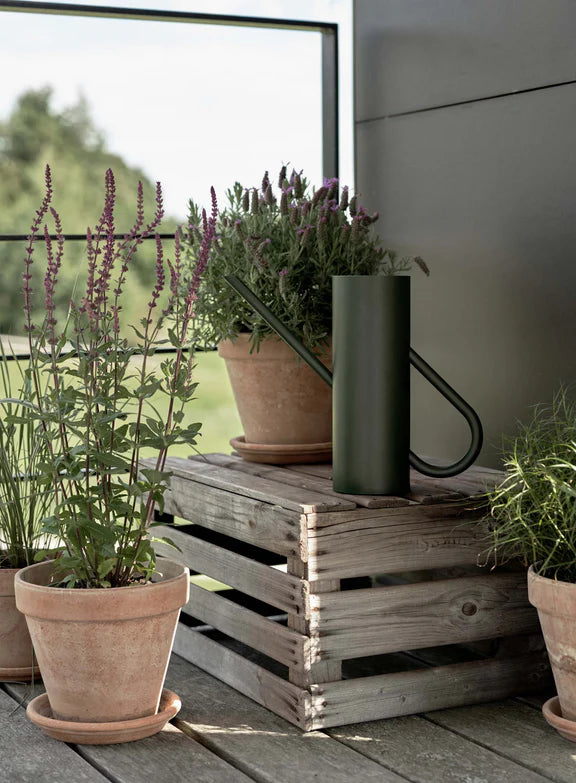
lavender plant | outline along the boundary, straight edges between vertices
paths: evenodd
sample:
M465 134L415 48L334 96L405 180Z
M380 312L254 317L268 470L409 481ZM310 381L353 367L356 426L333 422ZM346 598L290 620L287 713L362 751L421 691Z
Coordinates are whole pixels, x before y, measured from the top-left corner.
M184 407L192 400L196 386L192 379L193 357L187 350L200 279L208 261L217 219L216 199L213 190L211 215L202 214L199 229L201 236L192 274L184 282L179 239L176 235L174 262L165 258L157 230L163 216L162 195L159 182L156 191L156 211L151 221L145 224L142 187L138 186L136 219L129 233L118 242L114 217L115 185L112 170L106 172L104 209L94 230L88 229L86 242L87 288L71 301L67 323L57 324L54 301L64 254L64 241L59 215L53 207L50 167L46 167L46 195L32 225L25 259L24 284L24 307L31 358L29 377L33 400L28 405L39 424L49 457L39 466L46 486L54 493L55 513L43 521L44 532L64 542L56 561L62 584L74 587L120 587L150 576L156 565L150 532L155 504L161 504L170 474L165 468L168 449L178 443L195 444L201 424L185 424ZM122 303L134 253L145 237L156 235L156 281L140 325L133 326L134 344L125 337L122 322ZM35 244L47 213L51 214L57 239L53 243L47 225L43 225L47 264L43 282L46 314L42 323L32 322L33 268ZM169 341L176 353L162 361L157 372L151 360L158 346ZM139 466L142 450L152 448L157 455L153 469ZM151 400L160 393L167 397L167 414L163 418ZM139 368L132 361L138 356Z
M356 196L350 196L348 187L339 188L338 179L327 179L320 188L312 192L306 178L295 170L288 176L286 166L279 173L276 194L266 171L260 187L246 188L237 182L227 193L228 205L220 214L211 262L205 273L198 294L196 328L197 341L210 345L247 331L251 333L253 346L257 347L261 340L272 333L265 321L223 283L225 275L234 274L247 283L280 320L311 349L319 348L331 333L331 275L394 274L409 270L413 260L428 274L427 267L420 258L405 258L390 250L383 249L373 226L378 217L377 213L369 215ZM202 240L200 209L198 205L190 200L188 229L184 237L187 257L194 260Z

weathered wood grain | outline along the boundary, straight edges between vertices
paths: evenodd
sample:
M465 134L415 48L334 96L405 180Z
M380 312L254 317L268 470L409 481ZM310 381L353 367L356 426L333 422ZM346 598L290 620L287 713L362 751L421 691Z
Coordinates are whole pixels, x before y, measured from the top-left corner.
M499 754L523 764L556 783L572 783L576 778L576 761L574 745L561 737L545 722L539 709L523 704L517 699L508 701L434 712L426 717L440 727L446 728L483 745Z
M283 626L235 603L222 596L191 584L189 601L182 611L202 620L203 622L284 664L299 670L304 670L310 659L310 641L306 636Z
M309 597L312 592L336 592L340 590L340 580L325 580L321 582L309 582L307 564L298 559L288 558L288 571L304 578L307 589L307 600L305 613L299 614L288 614L288 626L304 634L309 641L308 648L308 657L304 666L292 666L289 670L289 680L298 685L306 687L312 683L340 680L342 676L342 669L340 660L322 660L315 640L311 640L311 623Z
M170 488L165 495L164 512L218 532L285 556L294 555L300 553L300 542L301 526L307 517L271 504L241 496L228 491L195 482L175 475L170 480Z
M304 729L306 709L305 703L309 698L307 691L279 677L206 636L202 633L179 624L174 645L174 653L217 677L259 703Z
M317 493L323 496L331 498L331 510L349 510L357 507L356 496L347 495L334 492L330 481L290 471L282 467L249 462L238 456L218 454L201 455L193 455L189 459L195 462L207 463L236 471L241 474L263 478L285 486L295 487L302 491L297 497L305 496L310 492Z
M167 685L182 695L183 709L175 722L183 731L187 730L207 747L230 762L260 783L353 783L406 783L405 778L400 776L322 733L304 734L297 728L240 693L233 691L201 670L190 666L174 655L168 672Z
M354 725L350 728L330 729L326 733L349 747L357 750L373 760L386 765L415 783L497 783L543 783L549 779L474 742L461 736L455 731L449 733L422 717L412 716Z
M211 455L207 455L205 460L193 460L178 458L167 458L166 469L172 471L175 476L193 481L278 506L290 510L305 513L322 512L347 508L354 508L355 504L332 495L322 493L312 489L296 487L246 473L241 473L226 467L220 467L209 461Z
M327 658L351 658L360 656L466 642L503 636L509 633L512 627L517 634L536 632L539 627L537 613L528 603L525 574L486 574L484 575L335 593L310 594L310 632L318 653Z
M517 693L533 691L536 682L541 678L543 671L542 658L538 653L517 658L476 661L404 672L366 677L354 680L320 684L311 687L312 699L311 706L312 728L322 728L370 720L420 713L438 709L501 699Z
M155 735L136 742L105 746L89 745L67 745L49 738L24 718L28 726L51 751L51 759L60 760L56 773L53 777L39 765L37 775L27 774L22 777L3 776L5 767L0 749L0 781L29 783L34 780L62 783L80 783L84 781L111 781L115 783L141 783L152 779L157 783L172 783L182 779L183 771L193 779L205 783L246 783L251 779L211 752L171 724ZM30 770L35 761L36 742L34 744L34 754L30 752L31 746L25 743L25 733L19 734L22 749L29 763ZM23 686L11 686L15 697L21 697L27 692ZM82 777L84 767L94 776ZM43 688L37 688L35 694L43 692ZM5 735L2 731L3 746Z
M307 561L311 579L343 578L365 575L476 564L479 556L488 546L485 526L476 520L459 517L457 509L443 506L440 514L433 512L439 506L419 506L406 509L390 509L385 515L375 516L374 512L358 510L353 517L347 512L337 515L332 514L308 516L308 523L316 526L309 530Z
M162 525L153 529L156 536L167 536L179 547L180 551L159 542L153 544L156 552L179 562L200 573L205 574L258 599L262 600L287 612L302 613L306 607L303 580L216 545L197 538L175 527Z
M60 783L64 780L73 780L79 783L104 783L109 779L78 756L67 744L56 742L27 720L24 707L18 707L21 690L11 686L15 698L11 698L4 690L0 689L0 780L6 783L29 783L34 780L44 783ZM41 691L37 689L33 695L38 695Z

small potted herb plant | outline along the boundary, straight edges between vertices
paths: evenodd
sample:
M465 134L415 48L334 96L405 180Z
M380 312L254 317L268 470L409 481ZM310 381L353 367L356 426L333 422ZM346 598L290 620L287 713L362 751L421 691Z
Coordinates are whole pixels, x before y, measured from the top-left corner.
M208 258L216 221L215 196L211 217L204 215L201 241L194 269L187 284L182 281L179 242L176 236L174 261L165 260L157 228L163 216L161 189L157 186L155 216L145 224L142 185L138 192L136 220L130 232L118 241L114 217L115 185L111 170L106 173L104 209L94 231L88 230L86 245L87 279L84 291L70 303L69 320L60 326L55 315L54 295L64 256L64 240L58 214L50 205L52 194L50 170L46 168L47 192L31 229L24 270L24 302L31 357L31 408L49 454L39 468L54 498L54 513L44 521L44 533L58 537L63 544L55 559L27 567L15 579L17 606L26 616L48 695L34 699L27 711L32 720L58 739L95 743L127 741L157 732L178 709L177 696L162 690L179 612L188 599L189 570L168 560L155 558L151 533L155 504L161 504L170 477L164 466L168 449L178 443L194 444L201 425L185 423L185 407L193 397L192 358L187 349L198 282ZM123 328L122 300L129 289L129 275L135 253L144 238L156 234L156 278L143 317L130 343ZM32 291L43 287L34 283L33 251L47 210L51 210L57 239L53 241L44 226L47 264L43 282L45 313L42 324L32 322ZM175 352L156 366L152 357L159 344L170 341ZM144 448L157 453L153 469L138 466ZM159 413L159 396L164 398L166 414Z
M563 389L555 396L551 405L536 407L531 420L510 443L505 456L506 477L490 494L493 549L497 561L520 557L529 568L528 575L529 600L537 609L558 694L544 705L543 712L547 720L569 739L576 740L576 406L570 401L567 390Z
M231 442L247 458L268 462L319 461L331 459L331 391L275 334L260 316L224 283L225 275L235 275L244 281L297 338L327 364L331 365L332 275L355 275L392 274L407 269L411 261L383 248L372 227L378 215L369 215L345 186L339 191L338 179L330 179L313 192L303 174L293 170L290 175L283 166L275 187L266 172L260 186L247 188L237 182L227 194L228 206L221 212L211 262L200 285L197 304L196 340L215 345L226 362L245 436ZM184 242L193 259L202 239L199 207L190 201L189 228Z
M52 502L52 494L44 486L39 466L45 461L47 454L45 442L38 430L32 411L19 403L31 399L29 380L25 375L25 362L8 357L12 350L10 344L0 344L0 394L4 398L0 403L0 682L29 680L40 672L34 661L32 644L25 620L16 607L14 592L14 577L18 570L34 563L35 556L44 544L45 538L41 523L43 518L49 515ZM21 399L12 401L18 377L21 382Z

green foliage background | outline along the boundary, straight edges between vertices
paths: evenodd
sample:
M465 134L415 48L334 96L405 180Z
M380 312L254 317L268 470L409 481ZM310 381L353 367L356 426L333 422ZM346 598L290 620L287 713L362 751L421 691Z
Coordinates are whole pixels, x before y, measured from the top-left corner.
M47 163L51 166L54 186L53 204L59 213L65 234L85 234L87 227L95 225L102 211L105 173L109 167L114 171L117 190L116 208L117 224L121 232L129 230L135 218L137 182L143 182L147 220L153 216L155 186L139 168L129 166L121 157L107 150L103 134L95 127L85 100L81 98L76 104L59 112L53 109L51 87L24 92L18 99L9 117L0 124L0 234L27 234L34 215L42 200L44 191L44 170ZM22 334L21 284L24 242L1 242L0 247L0 333ZM154 278L154 242L145 243L136 256L129 320L135 322L142 316L150 283ZM63 283L60 287L59 315L65 315L68 304L67 298L74 285L82 285L84 281L84 242L69 240L66 249L66 264L62 271ZM162 222L161 233L173 233L177 226L176 221L168 217ZM36 289L34 305L39 314L43 307L43 291ZM35 252L35 263L43 263L43 243L38 242ZM164 251L169 255L173 249L167 246Z
M81 99L73 106L59 112L51 106L52 90L47 87L22 93L9 117L0 123L0 234L26 234L44 195L44 170L47 162L51 167L54 186L54 204L61 216L64 232L68 234L84 234L88 226L94 226L102 211L105 170L110 167L114 172L117 190L116 208L117 224L122 232L130 229L136 215L136 193L138 181L143 182L147 220L153 216L155 186L140 169L130 166L119 156L108 152L103 134L95 127L85 100ZM204 422L197 449L202 452L229 451L228 439L242 433L223 361L214 353L197 353L196 379L199 383L197 398L189 407L190 420ZM0 334L23 336L22 278L25 242L0 242ZM135 257L129 302L123 314L125 323L137 323L143 314L154 278L155 249L153 240L144 244ZM67 240L58 307L58 318L66 317L69 295L75 285L80 286L84 283L85 242ZM35 286L34 307L39 319L44 307L44 292ZM178 227L175 220L166 217L161 226L162 233L172 233ZM35 264L43 265L45 261L42 241L35 245ZM173 257L172 243L164 240L165 255ZM172 452L173 456L186 456L190 449L179 448ZM22 341L16 340L14 347L19 350Z

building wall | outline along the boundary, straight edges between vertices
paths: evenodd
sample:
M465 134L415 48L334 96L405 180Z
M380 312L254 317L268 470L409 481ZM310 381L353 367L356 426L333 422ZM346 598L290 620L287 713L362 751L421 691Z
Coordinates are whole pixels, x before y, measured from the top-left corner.
M355 0L355 85L356 183L367 209L380 211L379 232L389 246L424 257L431 269L430 279L413 272L412 345L478 410L485 427L486 444L480 461L497 466L502 435L515 431L515 421L530 416L530 405L549 400L560 383L576 381L576 46L576 2L563 0ZM413 377L413 448L431 456L457 458L467 446L467 427L426 382Z

